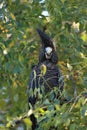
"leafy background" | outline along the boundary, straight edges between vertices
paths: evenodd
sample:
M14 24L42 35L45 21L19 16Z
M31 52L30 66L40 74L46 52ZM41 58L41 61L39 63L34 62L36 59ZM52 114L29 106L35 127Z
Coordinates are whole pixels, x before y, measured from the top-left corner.
M0 130L12 129L23 130L31 129L32 122L28 118L24 118L18 126L15 122L18 118L23 116L27 113L28 109L27 96L27 88L32 65L38 63L38 55L40 47L40 40L35 28L40 27L46 29L46 32L52 37L56 44L57 50L59 57L59 61L58 65L59 65L63 75L64 75L65 86L63 94L61 95L62 101L66 98L68 99L68 103L64 102L60 106L60 100L55 99L53 103L52 96L52 92L48 93L44 98L43 101L38 101L36 108L34 112L37 118L39 125L38 129L41 130L67 129L72 130L87 130L87 98L86 100L87 94L87 0L81 1L83 0L42 0L44 1L38 0L0 0ZM41 13L44 11L48 11L48 15Z

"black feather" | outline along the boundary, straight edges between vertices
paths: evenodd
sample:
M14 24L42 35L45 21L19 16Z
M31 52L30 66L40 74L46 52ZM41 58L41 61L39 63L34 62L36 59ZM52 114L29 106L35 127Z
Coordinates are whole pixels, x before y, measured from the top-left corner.
M54 50L54 45L52 40L49 36L39 29L37 29L37 31L41 39L41 41L43 48L50 47L52 47Z
M53 49L51 60L52 63L57 64L58 62L58 58L57 54Z
M32 122L32 130L34 130L38 127L37 122L37 120L35 116L34 115L33 113L31 116L30 114L30 119Z

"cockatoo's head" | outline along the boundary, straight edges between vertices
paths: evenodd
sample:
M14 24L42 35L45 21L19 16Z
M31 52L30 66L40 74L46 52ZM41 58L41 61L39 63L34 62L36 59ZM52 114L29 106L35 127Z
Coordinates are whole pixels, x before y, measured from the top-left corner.
M40 37L42 46L42 51L40 53L39 58L39 62L43 62L44 61L49 60L53 63L57 64L58 60L57 53L56 52L56 48L54 43L51 37L50 37L43 31L38 28L37 31Z
M46 59L50 59L52 55L52 48L50 47L46 47L45 50L45 55Z

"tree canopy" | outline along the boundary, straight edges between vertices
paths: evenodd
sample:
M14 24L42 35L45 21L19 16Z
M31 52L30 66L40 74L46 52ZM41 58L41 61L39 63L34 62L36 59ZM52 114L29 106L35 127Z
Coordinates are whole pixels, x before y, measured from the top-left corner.
M40 48L40 40L36 30L37 27L44 29L53 39L56 45L59 60L58 64L61 70L64 77L65 86L64 91L61 97L63 99L67 99L68 101L67 103L63 103L63 105L60 105L60 100L56 100L52 103L52 92L48 93L44 98L43 102L38 102L35 112L34 112L38 120L39 126L38 130L42 130L59 129L59 130L66 129L73 130L77 129L86 130L87 126L87 66L87 0L52 0L54 1L48 0L0 0L0 129L7 130L13 127L13 129L18 129L14 121L19 117L24 115L28 111L27 90L28 83L31 70L32 66L33 65L38 63L38 56ZM28 118L24 118L22 123L18 127L20 127L24 130L31 129L31 122ZM46 110L43 109L46 108Z

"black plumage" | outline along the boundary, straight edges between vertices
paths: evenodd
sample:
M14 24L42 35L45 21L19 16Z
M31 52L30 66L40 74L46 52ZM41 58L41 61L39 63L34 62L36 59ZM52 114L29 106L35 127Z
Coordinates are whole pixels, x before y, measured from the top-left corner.
M43 94L48 92L52 90L54 86L55 87L59 87L59 88L62 92L64 84L62 76L59 69L57 65L56 65L58 61L58 57L53 42L50 37L45 34L44 32L39 29L37 29L38 32L40 36L42 45L41 51L39 57L39 63L34 67L33 68L30 76L29 87L29 105L33 107L34 107L34 106L36 102L41 96L42 95L43 97ZM48 59L47 60L45 53L45 49L48 47L52 48L51 57ZM45 74L42 74L42 71L46 71ZM45 69L46 70L41 70L41 68ZM42 87L43 85L44 87L44 88Z
M42 31L39 29L37 29L38 32L41 39L42 46L39 56L39 61L37 65L32 68L32 71L30 75L28 95L30 97L28 98L29 108L33 108L34 110L35 102L36 104L37 100L39 100L47 93L51 91L54 87L58 87L61 92L63 90L64 82L61 74L60 71L59 67L57 66L58 60L58 58L55 47L51 38ZM34 129L36 126L36 119L34 115L32 114L30 117L30 118L35 125L32 125L32 129L34 130Z
M60 80L62 79L61 76L62 76L58 67L53 64L53 63L48 60L45 61L41 63L43 64L39 64L33 68L30 78L29 87L30 85L29 90L30 90L29 95L29 104L30 102L33 107L34 105L41 94L43 95L44 91L43 93L43 88L42 88L44 85L44 89L45 93L46 93L52 90L54 86L55 87L59 87L62 92L63 88L64 82ZM46 74L42 75L44 74L41 74L41 66L42 66L45 65L46 67Z

